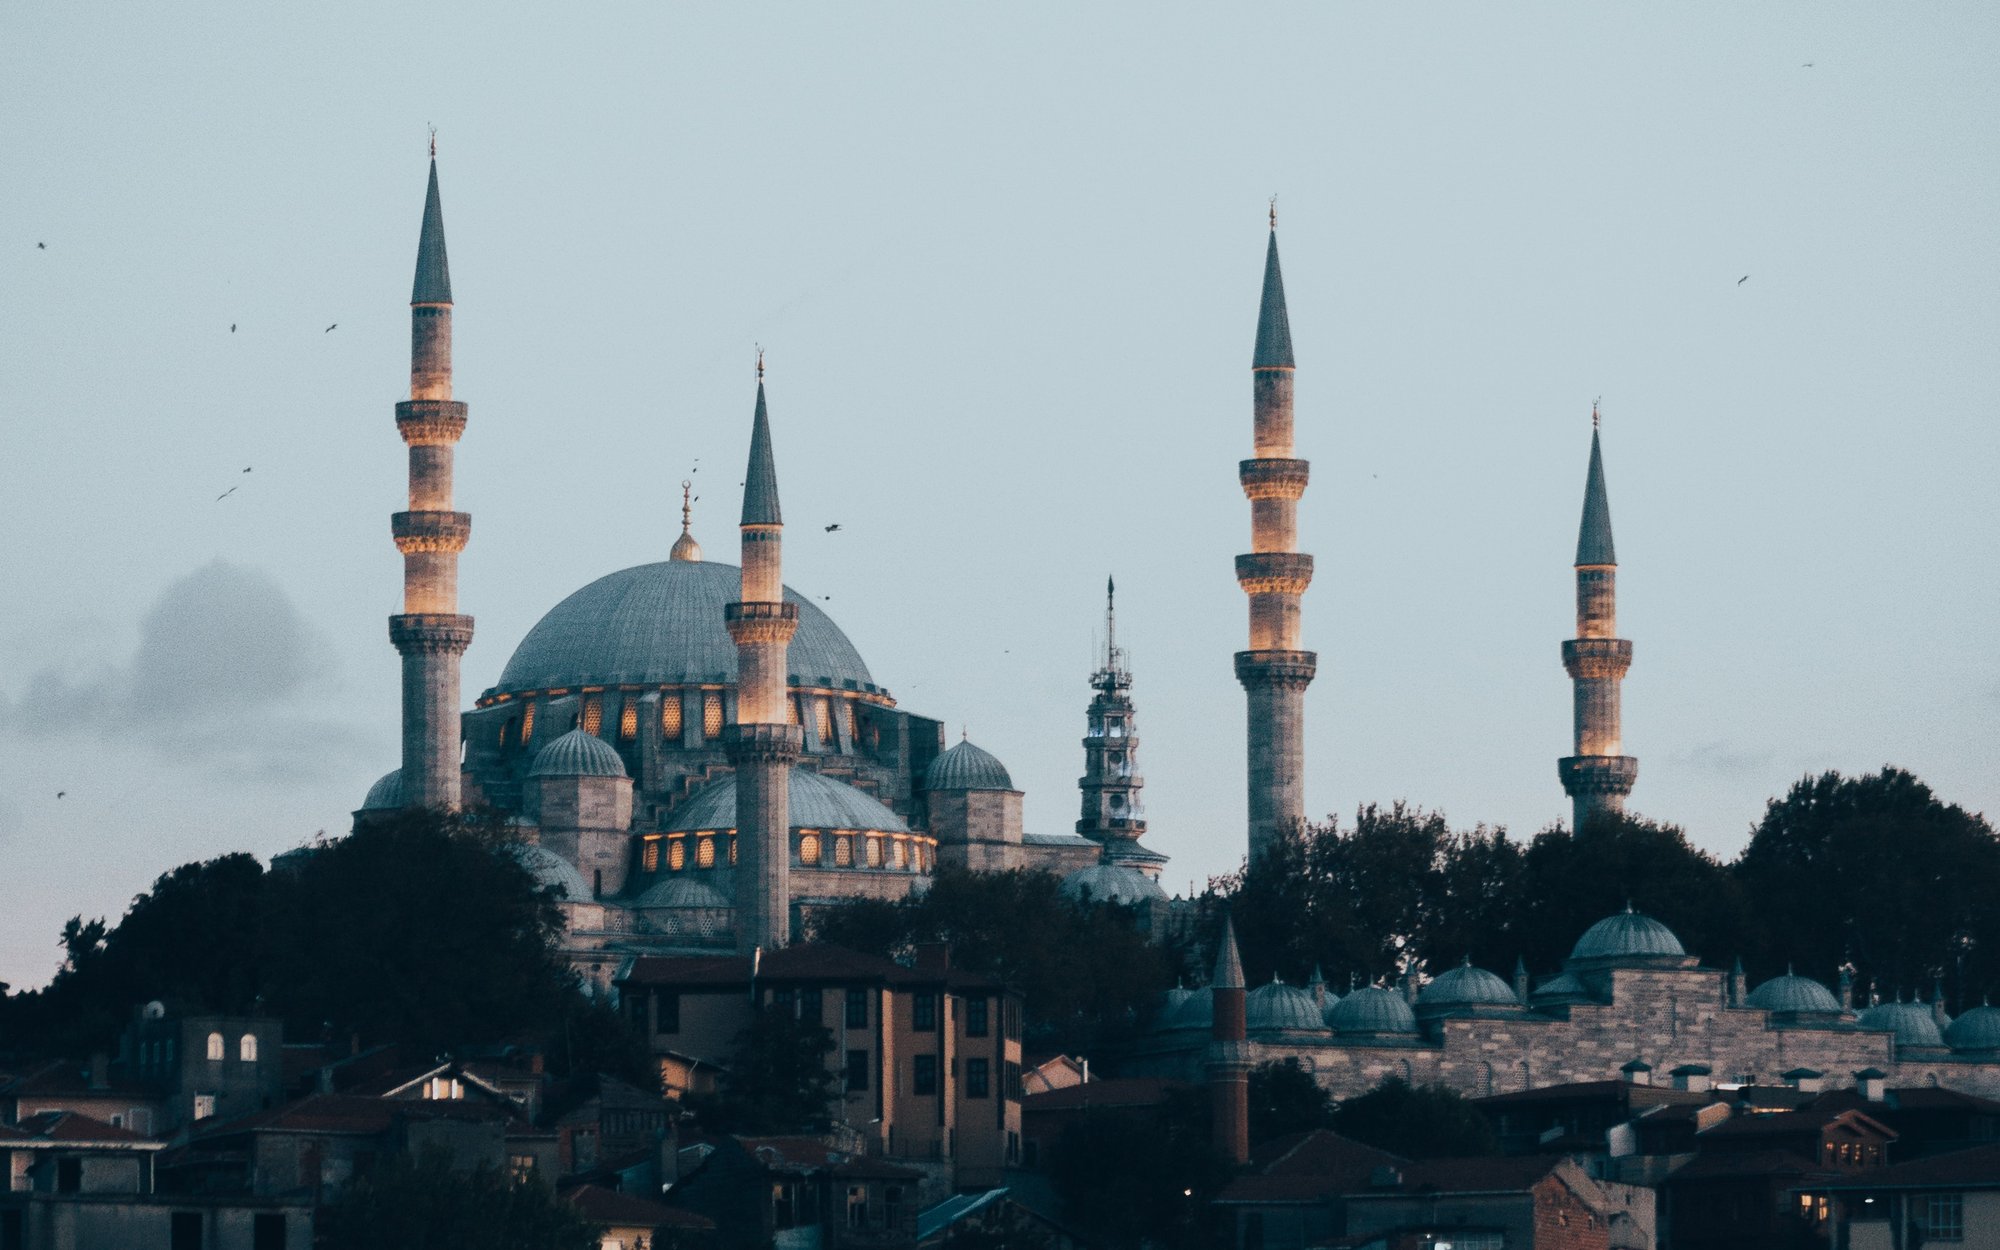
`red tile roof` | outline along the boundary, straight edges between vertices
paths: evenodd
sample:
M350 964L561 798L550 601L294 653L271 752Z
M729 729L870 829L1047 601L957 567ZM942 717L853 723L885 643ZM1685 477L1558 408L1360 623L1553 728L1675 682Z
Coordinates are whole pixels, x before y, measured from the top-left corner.
M120 1127L101 1122L73 1111L51 1111L25 1117L18 1121L15 1129L29 1140L58 1143L113 1145L148 1145L156 1148L165 1145Z
M1996 1144L1931 1156L1883 1168L1846 1176L1826 1188L1853 1189L1918 1188L2000 1188L2000 1144Z

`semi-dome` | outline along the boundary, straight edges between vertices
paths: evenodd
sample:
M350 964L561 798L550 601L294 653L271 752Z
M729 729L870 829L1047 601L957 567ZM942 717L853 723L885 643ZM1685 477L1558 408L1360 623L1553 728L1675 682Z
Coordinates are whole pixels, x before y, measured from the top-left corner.
M2000 1008L1983 1004L1966 1012L1945 1029L1942 1036L1945 1043L1955 1050L1974 1051L2000 1050Z
M643 909L661 908L680 909L729 909L732 903L714 887L698 879L685 876L674 876L665 879L654 885L631 904L634 908Z
M1570 955L1571 960L1589 960L1637 957L1681 957L1687 954L1676 935L1663 923L1633 910L1628 906L1626 910L1597 922L1581 936Z
M1136 869L1114 864L1100 863L1072 872L1064 878L1061 888L1068 897L1099 902L1112 902L1129 905L1145 902L1165 901L1166 894L1154 879Z
M788 784L789 816L793 828L865 830L892 833L909 833L907 824L885 805L851 786L802 767L793 766ZM666 828L666 833L736 828L736 780L728 775L707 784L676 810Z
M582 686L732 684L737 679L736 650L724 623L724 606L741 598L741 572L735 565L671 559L605 575L567 597L542 617L517 646L491 693L516 693ZM787 650L791 684L881 693L854 646L823 611L788 587L783 597L798 608L798 628Z
M629 774L616 750L597 736L579 728L568 732L550 742L537 753L528 773L529 777L598 777L623 778Z
M512 846L513 857L536 879L539 886L555 889L561 898L575 902L590 901L593 897L593 890L576 866L559 854L538 844L518 843Z
M402 770L398 768L382 776L368 790L360 810L374 812L400 810L404 805L402 779Z
M1161 1017L1161 1027L1167 1029L1186 1029L1207 1031L1213 1028L1213 995L1210 989L1204 988L1191 991L1185 999Z
M1379 987L1370 986L1351 992L1326 1014L1326 1022L1335 1032L1414 1034L1418 1029L1410 1006L1401 994Z
M1520 1005L1512 987L1497 974L1472 966L1468 961L1438 976L1419 992L1417 1002L1418 1008L1491 1007L1516 1007Z
M1324 1032L1327 1028L1319 1006L1309 991L1285 984L1274 978L1272 982L1248 993L1245 997L1246 1027L1250 1031Z
M1898 1046L1941 1047L1945 1044L1931 1007L1917 1002L1883 1002L1859 1014L1858 1021L1865 1028L1893 1030Z
M933 759L926 773L925 787L931 791L1011 790L1015 789L1008 771L997 757L965 739Z
M1758 986L1745 999L1746 1006L1782 1013L1839 1013L1843 1009L1835 995L1824 985L1812 979L1794 974L1788 970L1785 975L1773 978Z
M1531 999L1538 1003L1556 1003L1564 1001L1588 999L1592 997L1588 988L1573 974L1564 972L1539 983L1532 992Z

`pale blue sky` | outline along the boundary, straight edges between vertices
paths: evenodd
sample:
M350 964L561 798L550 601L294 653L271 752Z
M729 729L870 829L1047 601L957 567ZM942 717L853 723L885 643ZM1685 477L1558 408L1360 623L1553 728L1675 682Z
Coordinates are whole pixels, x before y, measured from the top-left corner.
M827 607L904 706L961 725L1014 770L1033 830L1069 827L1104 575L1115 571L1136 675L1152 833L1176 891L1242 854L1242 697L1230 667L1246 628L1231 558L1247 546L1248 369L1268 195L1276 191L1299 369L1299 453L1314 462L1301 542L1319 561L1305 622L1322 674L1308 696L1309 811L1404 798L1527 835L1566 812L1553 761L1569 749L1569 687L1560 667L1592 398L1602 394L1625 635L1636 643L1624 724L1642 771L1631 804L1733 854L1768 797L1807 771L1905 765L1967 807L2000 810L1995 389L2000 380L2000 11L1989 5L604 6L493 17L494 5L162 6L15 3L0 19L0 586L0 980L40 982L65 916L112 913L172 864L241 847L267 855L344 824L369 781L396 763L397 661L384 629L401 581L386 525L405 484L390 408L406 387L407 307L430 123L436 123L456 297L458 394L472 406L457 482L474 521L461 602L479 620L464 685L476 695L542 611L602 572L663 557L676 531L679 481L699 457L697 536L730 561L756 341L767 347L792 584Z

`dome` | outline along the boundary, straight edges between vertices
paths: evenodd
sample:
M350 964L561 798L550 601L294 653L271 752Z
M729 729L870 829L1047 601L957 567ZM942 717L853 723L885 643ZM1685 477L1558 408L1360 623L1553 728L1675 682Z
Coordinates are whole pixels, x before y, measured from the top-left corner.
M1966 1012L1944 1030L1943 1041L1956 1050L1979 1051L2000 1049L2000 1008L1985 1004Z
M1013 790L1014 786L1006 768L994 755L965 740L939 755L930 765L925 776L925 788L931 790Z
M400 809L404 806L401 768L397 768L384 775L369 788L360 811L391 811Z
M1418 1008L1443 1008L1477 1006L1517 1007L1521 1005L1510 985L1496 974L1473 966L1467 962L1440 975L1419 992L1417 1003Z
M1165 991L1160 1017L1163 1019L1196 992L1181 985L1177 985Z
M1786 974L1767 981L1756 988L1745 998L1745 1005L1774 1012L1797 1013L1840 1013L1843 1008L1833 993L1824 985L1812 979L1795 975L1788 970Z
M1663 956L1680 957L1686 954L1679 940L1666 925L1650 917L1628 909L1599 921L1582 935L1569 956L1573 960L1584 960Z
M1195 1029L1205 1031L1211 1030L1213 1026L1213 1000L1211 991L1205 988L1190 991L1185 999L1161 1017L1161 1027L1168 1029Z
M1532 990L1531 999L1588 998L1592 996L1587 988L1575 975L1565 972L1540 983Z
M553 887L561 897L570 901L591 901L594 892L577 867L555 852L534 843L518 843L511 848L514 857L536 880L544 888Z
M1413 1012L1401 994L1379 987L1366 987L1349 994L1327 1013L1326 1022L1335 1032L1374 1033L1403 1033L1414 1034L1417 1030Z
M1932 1010L1928 1005L1914 1002L1885 1002L1869 1008L1858 1016L1859 1023L1866 1028L1893 1030L1898 1046L1940 1047L1945 1044Z
M802 767L793 766L788 784L789 816L793 828L869 830L892 833L909 833L908 827L902 819L877 800L848 785ZM732 775L707 783L675 811L664 832L730 829L736 828L736 781Z
M676 876L660 881L631 903L632 907L641 909L658 908L689 909L729 909L732 903L716 889L704 881L684 876Z
M580 728L566 733L550 742L537 753L528 773L529 777L601 777L622 778L628 775L623 762L615 749L594 735Z
M1118 865L1100 863L1073 872L1064 878L1061 888L1066 896L1077 899L1086 898L1098 902L1112 902L1129 905L1143 902L1164 901L1167 896L1155 880L1138 870Z
M1269 1030L1324 1032L1328 1027L1323 1019L1319 1005L1309 991L1285 984L1274 979L1271 983L1260 987L1245 996L1246 1025L1249 1031Z
M559 602L521 639L492 692L522 692L593 685L679 685L736 682L736 651L724 624L724 605L740 600L741 574L737 567L719 563L673 560L629 568L598 579ZM792 684L880 693L854 646L823 611L787 587L784 600L798 607L798 629L787 649Z

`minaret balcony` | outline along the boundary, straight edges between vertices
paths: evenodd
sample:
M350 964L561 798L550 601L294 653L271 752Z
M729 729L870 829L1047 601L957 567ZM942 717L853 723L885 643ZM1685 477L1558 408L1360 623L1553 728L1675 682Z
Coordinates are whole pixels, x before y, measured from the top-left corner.
M1278 500L1295 501L1301 498L1309 482L1309 463L1301 459L1273 458L1259 458L1240 461L1239 477L1247 498L1251 500Z
M462 551L468 543L471 520L468 513L445 511L407 511L392 514L392 534L397 547L402 554L443 552L454 553Z
M468 647L473 635L474 619L468 615L423 613L394 615L389 618L389 629L392 642L401 654L461 654Z
M747 643L788 643L797 629L798 605L790 602L759 602L732 602L724 607L725 626L733 641L740 645Z
M398 402L395 406L397 428L408 445L453 445L461 439L468 420L468 405L464 402L448 400L410 400Z
M1309 651L1270 650L1235 653L1234 665L1237 678L1246 686L1256 684L1275 684L1282 688L1303 690L1316 676L1317 654Z
M1610 638L1566 639L1562 644L1563 665L1573 680L1622 679L1632 663L1633 645L1629 640Z
M1301 594L1309 587L1313 573L1314 563L1312 555L1296 552L1260 552L1236 556L1236 572L1240 587L1248 594Z
M1562 758L1558 760L1559 777L1566 793L1572 796L1583 794L1598 794L1625 795L1634 787L1638 770L1638 759L1628 756L1575 756Z

